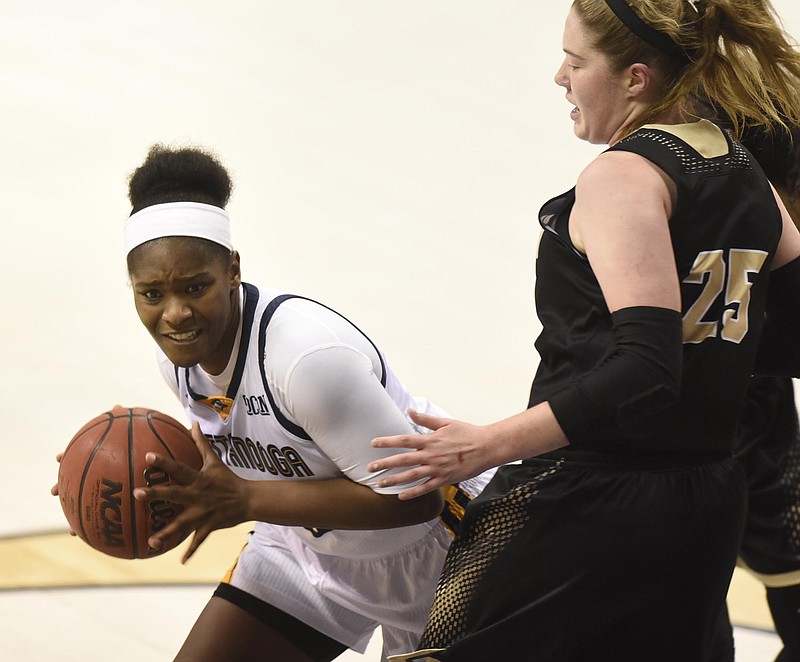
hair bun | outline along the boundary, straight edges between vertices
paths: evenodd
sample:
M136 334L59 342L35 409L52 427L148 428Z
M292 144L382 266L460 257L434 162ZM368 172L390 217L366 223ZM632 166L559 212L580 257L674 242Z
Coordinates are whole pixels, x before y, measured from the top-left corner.
M191 147L171 148L161 144L155 144L150 148L144 163L133 172L129 179L129 199L133 207L133 212L152 205L170 202L199 202L224 208L228 203L233 187L231 179L227 171L214 154L201 148Z

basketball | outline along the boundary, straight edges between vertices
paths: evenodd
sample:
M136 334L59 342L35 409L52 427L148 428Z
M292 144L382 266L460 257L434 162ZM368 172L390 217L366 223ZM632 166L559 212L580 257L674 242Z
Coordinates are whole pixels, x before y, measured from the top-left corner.
M146 453L152 451L184 463L195 469L201 469L202 460L189 431L176 420L160 412L143 408L126 408L117 406L86 423L72 438L63 454L58 470L58 494L65 516L74 532L93 548L108 555L126 559L140 559L152 557L168 551L167 546L157 551L150 549L147 542L150 536L164 527L183 507L160 500L138 501L133 498L133 488L169 483L169 477L163 471L149 467L145 459Z

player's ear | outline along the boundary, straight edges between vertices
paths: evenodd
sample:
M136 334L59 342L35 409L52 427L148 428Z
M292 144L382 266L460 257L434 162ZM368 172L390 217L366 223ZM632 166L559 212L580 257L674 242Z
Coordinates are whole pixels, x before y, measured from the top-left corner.
M232 289L240 287L241 282L240 257L238 251L232 251L229 266L229 275L231 282L231 287Z
M641 63L636 63L629 66L627 71L628 75L628 90L632 95L641 96L647 93L652 89L654 82L653 72L648 65Z

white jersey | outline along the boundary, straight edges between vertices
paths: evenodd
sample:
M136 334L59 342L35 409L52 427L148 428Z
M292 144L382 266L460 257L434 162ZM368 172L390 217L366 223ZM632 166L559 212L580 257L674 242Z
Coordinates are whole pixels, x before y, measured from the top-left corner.
M236 474L249 480L315 480L346 477L379 493L396 493L409 486L378 488L376 483L385 474L368 472L367 467L374 460L397 453L396 449L374 449L370 443L374 437L428 431L417 427L405 413L410 408L440 416L447 414L424 399L413 397L387 366L384 356L364 333L335 311L308 299L242 284L240 330L229 364L220 376L209 375L199 367L177 368L159 351L162 374L180 399L190 420L197 423L223 462ZM356 557L372 557L391 552L423 537L438 520L420 524L376 531L344 530L328 531L287 526L307 545L319 553ZM475 496L488 480L488 475L472 481L468 496ZM443 520L460 511L459 504L451 502Z

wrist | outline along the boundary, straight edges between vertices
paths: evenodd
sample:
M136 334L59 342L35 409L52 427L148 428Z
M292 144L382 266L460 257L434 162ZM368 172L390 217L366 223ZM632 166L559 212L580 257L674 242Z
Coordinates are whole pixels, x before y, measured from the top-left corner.
M266 487L269 481L249 481L237 476L236 478L238 485L238 499L240 510L240 516L242 522L257 520L263 520L267 518L256 516L259 509L259 502L256 491L256 487Z
M569 444L568 440L555 417L548 402L542 402L523 412L490 425L488 449L496 466L532 457L561 448Z
M519 459L514 451L516 440L509 424L509 419L506 419L483 426L483 434L485 441L484 447L482 451L485 455L487 466L495 467Z

